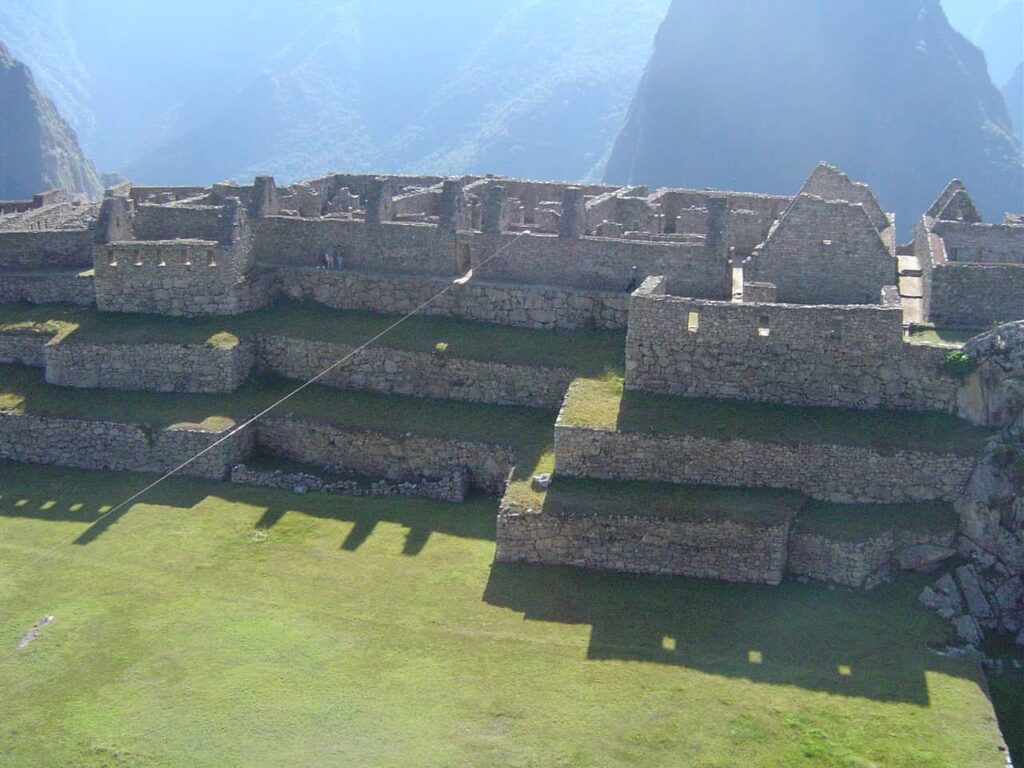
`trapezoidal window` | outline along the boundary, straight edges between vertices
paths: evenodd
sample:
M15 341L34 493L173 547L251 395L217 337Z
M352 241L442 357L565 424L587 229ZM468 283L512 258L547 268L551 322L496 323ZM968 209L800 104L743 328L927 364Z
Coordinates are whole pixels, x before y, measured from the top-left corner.
M692 311L688 313L687 328L690 333L698 333L700 325L699 313Z
M770 326L770 316L761 316L758 321L758 337L769 337L771 333Z
M831 320L830 335L833 339L838 340L841 338L842 332L842 319L837 317Z

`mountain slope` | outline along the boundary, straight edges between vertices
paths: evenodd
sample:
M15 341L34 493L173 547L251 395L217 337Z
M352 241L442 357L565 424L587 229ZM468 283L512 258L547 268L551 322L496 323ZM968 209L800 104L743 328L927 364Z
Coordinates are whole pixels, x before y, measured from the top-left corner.
M96 170L80 149L75 132L60 115L52 102L40 93L28 68L13 58L5 46L0 42L0 199L23 199L50 188L60 188L70 193L95 197L103 190Z
M224 96L221 107L190 121L170 140L151 147L121 170L138 182L183 183L219 176L241 178L268 171L286 180L321 173L329 169L448 173L483 172L575 179L597 175L626 111L668 0L515 0L480 0L472 4L400 2L400 8L367 0L328 3L305 17L305 28L291 30L254 76ZM187 102L181 108L193 116L201 112Z
M1006 84L1002 91L1010 117L1014 125L1019 143L1024 147L1024 62L1017 66L1014 76Z
M964 178L985 216L1002 219L1002 212L1024 206L1024 166L1002 97L990 81L982 54L950 26L935 0L675 0L657 36L654 52L608 165L606 180L618 183L705 186L792 194L819 160L829 160L854 177L869 182L887 209L896 211L903 235L952 177Z

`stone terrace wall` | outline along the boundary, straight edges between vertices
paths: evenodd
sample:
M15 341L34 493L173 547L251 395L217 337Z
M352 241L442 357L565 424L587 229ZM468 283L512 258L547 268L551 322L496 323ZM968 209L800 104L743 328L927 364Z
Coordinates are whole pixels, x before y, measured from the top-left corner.
M774 283L777 287L777 301L798 304L876 304L883 287L897 284L897 263L861 206L800 195L785 213L753 259L748 280Z
M745 524L725 519L697 521L666 520L642 516L567 516L539 513L503 505L498 520L496 561L501 562L523 562L584 567L641 573L664 574L742 582L777 584L781 582L787 556L788 520L773 524Z
M220 229L220 220L221 208L214 206L175 206L142 204L136 206L132 223L136 240L156 241L180 239L217 240Z
M454 235L441 232L436 225L405 223L366 224L362 221L334 219L310 219L270 216L254 222L256 260L261 263L295 267L317 267L325 265L325 256L331 255L339 259L344 268L382 272L445 276L455 276L457 263Z
M558 409L574 376L573 371L474 361L450 356L374 347L362 351L321 380L322 384L347 389L363 389L379 392L482 403ZM353 351L354 347L334 343L272 336L261 336L258 341L258 355L261 368L291 379L306 381Z
M474 277L491 282L564 286L588 290L625 291L634 279L641 280L650 275L665 275L673 293L707 299L725 299L731 295L731 272L727 259L718 257L703 245L591 237L578 239L536 234L491 236L477 233L462 233L459 240L470 244ZM508 249L488 263L484 263L506 245Z
M626 385L630 388L670 394L808 405L953 411L960 382L946 374L942 365L948 349L907 344L903 342L902 313L898 306L812 306L707 302L655 294L659 283L651 279L632 298L626 350ZM689 330L690 319L696 320L696 330Z
M80 273L68 272L42 272L31 274L6 273L0 270L0 304L13 304L22 302L36 304L64 303L85 306L94 305L96 301L94 279L91 272Z
M270 418L256 424L257 444L267 454L321 467L346 471L398 481L443 477L462 467L467 470L473 487L491 494L502 493L515 462L514 452L509 448L455 440L447 440L408 435L397 437L286 418Z
M0 268L32 270L47 268L89 268L92 264L92 246L94 233L88 229L73 229L30 232L0 232Z
M683 435L647 435L555 426L555 450L557 471L568 476L607 480L644 481L743 487L765 487L797 490L816 499L854 503L888 503L935 500L953 501L960 496L977 462L971 457L904 450L888 453L868 448L819 444L790 445Z
M626 328L630 295L624 292L612 293L540 286L526 286L489 284L473 280L466 284L452 286L448 280L416 278L374 273L309 269L281 269L283 291L289 298L317 302L336 309L361 310L390 314L404 314L415 309L450 285L450 290L419 312L424 315L456 317L466 320L542 330L571 330L587 327L614 329Z
M936 325L953 327L986 328L995 324L1024 318L1024 264L973 264L951 263L932 265L929 278L930 294L928 305L928 320Z
M247 380L255 362L255 346L245 341L231 349L218 349L203 345L149 344L127 345L96 345L67 341L45 348L46 382L66 387L165 392L226 393L235 391Z
M787 570L789 574L860 589L870 589L882 583L898 566L894 559L899 551L910 547L923 546L955 552L955 530L934 534L905 531L885 530L859 541L836 539L801 530L799 520L790 534Z
M169 471L207 447L225 434L183 429L165 429L154 433L141 425L54 418L0 412L0 457L15 461L97 470L148 472L160 473ZM248 433L244 433L215 448L184 470L183 474L217 480L224 479L231 467L243 461L251 453L252 439Z
M50 337L44 334L32 333L5 333L0 335L0 364L17 364L41 368L45 366L45 348Z

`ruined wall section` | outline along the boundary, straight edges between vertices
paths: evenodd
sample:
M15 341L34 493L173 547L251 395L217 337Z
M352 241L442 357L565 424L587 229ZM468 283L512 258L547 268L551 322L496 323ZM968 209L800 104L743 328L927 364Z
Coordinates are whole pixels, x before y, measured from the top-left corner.
M54 304L59 303L86 306L94 305L96 300L93 275L90 270L85 272L65 271L25 273L6 273L0 270L0 305L21 303L40 304Z
M439 478L448 476L461 468L468 472L471 486L486 493L499 494L503 491L515 461L514 452L509 448L455 440L445 440L412 435L392 436L288 418L269 418L257 423L255 430L258 448L266 454L337 471L350 472L397 481L416 481L422 478Z
M535 234L491 236L466 232L459 240L470 245L475 278L490 282L558 286L587 290L618 292L633 288L649 275L665 275L673 292L683 295L712 299L725 299L731 294L731 274L727 260L701 245L586 237L578 239Z
M946 374L942 365L948 349L904 344L901 306L814 306L709 302L658 294L664 283L651 278L632 297L626 349L626 385L630 388L666 394L867 409L882 408L953 411L960 382Z
M372 273L307 269L281 269L284 295L292 299L317 302L336 309L369 311L386 314L405 314L421 306L445 288L450 289L419 311L423 315L453 317L465 320L541 330L573 330L583 328L621 329L626 327L630 296L624 292L585 291L549 286L527 286L508 284L489 284L475 279L465 284L453 285L446 279Z
M801 195L793 203L752 258L749 279L776 284L779 302L801 304L876 304L882 288L897 283L896 259L887 247L862 206Z
M0 269L31 271L36 270L64 270L88 268L92 262L92 245L94 234L90 229L70 229L66 230L12 231L0 232Z
M945 221L934 221L931 231L943 240L946 258L949 263L1013 264L1024 265L1024 227L1014 226Z
M219 223L221 208L214 206L183 206L143 204L136 206L133 222L134 233L137 240L158 241L178 239L217 240L219 235Z
M175 468L226 435L229 430L215 432L183 428L170 428L154 431L142 425L56 418L21 414L0 413L0 457L14 461L95 470L163 473ZM223 479L231 467L242 461L252 452L252 438L247 431L225 442L182 470L182 474L214 480Z
M948 327L985 328L997 323L1024 318L1024 263L1010 261L1023 251L1014 251L1013 244L1018 235L1024 236L1024 228L1012 226L993 227L952 222L938 222L924 216L915 229L914 252L922 268L925 320L936 325ZM957 248L957 257L980 255L978 248L984 248L989 257L1006 260L1002 263L990 262L985 263L950 260L951 247ZM982 237L977 243L970 237L974 232L992 236L992 242ZM939 232L950 236L947 241ZM950 243L962 243L956 247Z
M457 266L454 234L440 231L435 225L391 222L375 225L353 220L331 219L307 219L271 216L255 222L255 258L259 263L291 267L323 267L330 256L337 260L332 262L342 268L389 273L417 275L455 276Z

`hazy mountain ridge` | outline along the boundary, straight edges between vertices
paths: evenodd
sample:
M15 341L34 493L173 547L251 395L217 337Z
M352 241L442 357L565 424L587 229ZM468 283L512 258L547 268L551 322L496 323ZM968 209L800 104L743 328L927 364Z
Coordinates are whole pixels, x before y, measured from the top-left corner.
M1014 74L1004 87L1002 91L1010 117L1016 130L1016 135L1019 142L1024 146L1024 61L1018 65Z
M52 188L60 188L70 193L95 197L103 191L101 181L93 165L83 154L74 131L58 112L52 101L41 94L29 69L11 56L4 44L0 41L0 199L27 199L36 193Z
M655 50L605 173L608 182L676 186L683 184L792 194L815 163L826 159L873 186L886 208L896 210L904 233L951 177L963 177L987 217L1001 219L1003 211L1024 207L1024 163L1002 97L989 78L982 53L949 25L937 0L829 0L675 0L656 38Z

